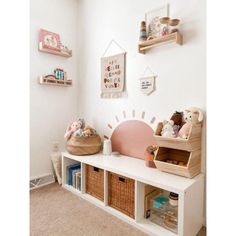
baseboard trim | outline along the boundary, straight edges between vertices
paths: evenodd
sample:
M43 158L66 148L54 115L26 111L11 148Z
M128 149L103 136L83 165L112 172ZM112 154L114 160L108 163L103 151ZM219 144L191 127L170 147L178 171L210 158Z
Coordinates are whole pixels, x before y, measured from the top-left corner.
M40 176L30 178L30 183L29 181L30 189L31 190L35 189L41 187L43 187L44 186L55 182L55 178L53 174L51 173L47 173L49 174L45 174Z

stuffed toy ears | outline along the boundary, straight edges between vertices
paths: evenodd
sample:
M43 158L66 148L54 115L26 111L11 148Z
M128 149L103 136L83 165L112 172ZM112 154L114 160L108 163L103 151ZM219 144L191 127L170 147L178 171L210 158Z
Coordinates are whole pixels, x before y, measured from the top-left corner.
M201 122L203 121L203 112L201 110L197 110L199 111L197 112L199 116L198 117L198 121Z

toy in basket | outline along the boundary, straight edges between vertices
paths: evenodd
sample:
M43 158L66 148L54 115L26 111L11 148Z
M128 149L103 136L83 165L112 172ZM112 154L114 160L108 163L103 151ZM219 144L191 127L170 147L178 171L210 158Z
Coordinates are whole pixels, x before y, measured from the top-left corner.
M84 119L79 119L69 124L66 130L66 132L64 136L67 142L66 144L68 152L75 155L86 155L98 153L101 149L101 139L99 135L97 134L96 130L90 127L85 125L85 123Z

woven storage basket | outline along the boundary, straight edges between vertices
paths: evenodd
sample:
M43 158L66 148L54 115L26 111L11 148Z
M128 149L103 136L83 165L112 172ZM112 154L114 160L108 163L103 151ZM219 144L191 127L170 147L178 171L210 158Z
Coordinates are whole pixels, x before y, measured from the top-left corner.
M99 135L94 135L92 136L86 137L82 137L72 136L67 142L67 149L69 153L76 155L86 155L98 153L101 149L101 139Z
M109 192L108 199L108 205L118 210L132 218L134 218L134 192L135 184L134 180L130 179L126 177L122 176L109 172L108 179Z
M86 193L87 193L103 201L104 199L104 170L88 165L86 165Z

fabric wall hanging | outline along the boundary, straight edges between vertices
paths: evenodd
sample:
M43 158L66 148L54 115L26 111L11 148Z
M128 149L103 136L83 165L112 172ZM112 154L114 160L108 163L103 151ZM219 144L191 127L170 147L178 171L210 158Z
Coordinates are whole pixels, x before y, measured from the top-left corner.
M124 49L116 42L113 39L109 44L103 55L101 59L101 98L118 98L122 97L124 91L125 83L125 63L126 53ZM109 56L105 57L104 56L113 42L114 43L122 50L122 53Z
M150 95L155 89L155 80L156 76L149 67L147 67L144 72L142 77L138 80L140 80L140 91L144 94L146 95ZM145 75L147 71L151 72L151 75L147 76L145 76Z

